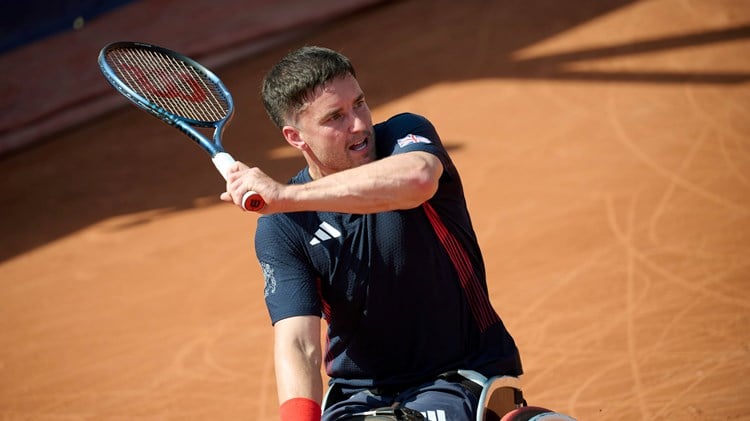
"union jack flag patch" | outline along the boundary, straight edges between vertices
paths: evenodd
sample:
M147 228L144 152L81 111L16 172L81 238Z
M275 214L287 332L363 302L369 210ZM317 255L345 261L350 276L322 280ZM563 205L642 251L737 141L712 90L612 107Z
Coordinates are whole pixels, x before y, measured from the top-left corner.
M420 143L431 144L432 142L428 139L418 135L410 134L397 140L398 146L402 148L410 144L416 143Z

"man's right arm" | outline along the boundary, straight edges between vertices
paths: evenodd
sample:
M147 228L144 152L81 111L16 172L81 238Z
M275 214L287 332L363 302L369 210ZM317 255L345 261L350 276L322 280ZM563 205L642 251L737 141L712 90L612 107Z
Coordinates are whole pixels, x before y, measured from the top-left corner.
M418 206L432 197L437 190L440 177L443 171L443 165L439 158L422 150L390 156L364 165L334 173L307 183L282 185L269 177L258 168L250 168L240 162L233 165L228 176L227 191L220 196L223 201L233 201L239 205L243 196L247 191L252 190L260 194L266 202L266 206L260 213L319 211L364 214L400 209L410 209Z

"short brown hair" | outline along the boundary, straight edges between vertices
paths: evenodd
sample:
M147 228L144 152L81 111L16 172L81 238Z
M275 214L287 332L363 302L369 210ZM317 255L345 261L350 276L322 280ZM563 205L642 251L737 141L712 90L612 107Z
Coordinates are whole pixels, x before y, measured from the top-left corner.
M314 46L306 46L291 52L274 65L264 79L262 89L262 97L265 108L271 120L280 128L284 126L287 119L296 114L311 97L315 90L336 78L344 77L348 75L356 76L354 68L348 58L336 51L326 48Z

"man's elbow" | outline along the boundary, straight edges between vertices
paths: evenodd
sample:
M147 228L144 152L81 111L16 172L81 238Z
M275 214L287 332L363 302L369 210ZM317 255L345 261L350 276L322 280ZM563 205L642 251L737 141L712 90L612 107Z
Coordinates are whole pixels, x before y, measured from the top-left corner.
M410 199L408 208L413 208L419 206L434 196L437 191L439 185L439 181L443 170L442 162L435 156L430 154L426 154L420 157L419 164L414 167L412 177L410 177Z
M418 179L415 183L414 187L415 187L416 194L420 199L420 204L428 200L434 196L438 189L440 174L432 171L425 171Z

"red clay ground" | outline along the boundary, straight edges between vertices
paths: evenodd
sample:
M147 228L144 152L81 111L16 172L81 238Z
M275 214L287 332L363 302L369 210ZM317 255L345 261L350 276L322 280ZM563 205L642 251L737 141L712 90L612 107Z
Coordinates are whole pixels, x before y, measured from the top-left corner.
M557 408L582 420L750 420L750 28L750 10L744 0L585 1L469 2L414 0L374 8L256 56L216 69L237 99L238 111L224 142L236 157L253 162L279 178L289 177L302 162L287 149L259 106L257 91L263 72L288 49L304 44L321 44L342 50L353 59L377 120L406 109L426 115L437 125L462 174L476 229L485 252L492 301L519 343L526 368L525 389L529 403ZM0 161L0 242L0 416L4 420L273 420L277 409L271 352L271 330L262 301L262 275L254 259L252 237L257 217L217 201L223 183L207 159L175 131L131 106Z

